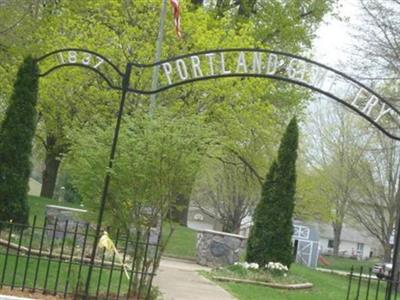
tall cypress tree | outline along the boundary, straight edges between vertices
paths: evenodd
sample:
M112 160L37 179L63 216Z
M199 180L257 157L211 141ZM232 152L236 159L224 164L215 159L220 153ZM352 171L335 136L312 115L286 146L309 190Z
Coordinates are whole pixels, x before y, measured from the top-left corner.
M36 108L38 85L38 70L37 65L32 57L27 57L19 68L17 75L11 100L0 128L0 221L7 221L11 220L15 223L28 224L29 208L27 201L27 195L29 187L29 179L31 171L31 163L32 141L36 127Z
M277 160L273 162L268 173L262 189L262 196L253 216L253 220L254 224L251 230L247 247L247 256L246 260L249 262L256 262L262 266L272 261L281 263L289 267L293 261L293 255L291 237L292 239L293 229L292 219L294 207L294 199L296 187L296 165L298 142L298 127L296 118L292 118L282 138L278 153Z

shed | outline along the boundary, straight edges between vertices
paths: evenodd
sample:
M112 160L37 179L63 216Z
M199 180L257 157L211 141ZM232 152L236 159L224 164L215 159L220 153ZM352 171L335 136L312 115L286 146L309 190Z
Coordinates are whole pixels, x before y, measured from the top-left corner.
M293 245L293 249L296 262L313 268L317 267L318 260L319 256L319 230L314 225L305 224L300 221L293 221L293 233L292 237Z

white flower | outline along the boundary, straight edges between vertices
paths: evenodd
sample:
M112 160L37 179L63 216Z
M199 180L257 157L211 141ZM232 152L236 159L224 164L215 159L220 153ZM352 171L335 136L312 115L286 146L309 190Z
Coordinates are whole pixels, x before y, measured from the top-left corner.
M235 262L234 264L235 266L239 266L246 269L250 266L246 263L248 262L241 263L243 262Z
M250 269L255 269L256 271L259 267L258 263L250 263L249 266Z
M284 265L278 262L269 262L265 267L270 270L274 270L285 271L287 272L288 270L287 266Z
M235 262L234 265L236 266L240 266L245 269L253 269L255 270L259 269L259 264L257 263L240 262L239 262Z

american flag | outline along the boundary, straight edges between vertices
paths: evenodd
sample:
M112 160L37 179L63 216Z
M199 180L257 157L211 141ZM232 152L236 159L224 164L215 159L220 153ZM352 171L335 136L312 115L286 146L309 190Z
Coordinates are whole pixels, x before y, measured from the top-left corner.
M170 3L172 7L172 9L174 20L175 30L178 38L181 38L181 34L180 17L180 9L179 0L170 0Z

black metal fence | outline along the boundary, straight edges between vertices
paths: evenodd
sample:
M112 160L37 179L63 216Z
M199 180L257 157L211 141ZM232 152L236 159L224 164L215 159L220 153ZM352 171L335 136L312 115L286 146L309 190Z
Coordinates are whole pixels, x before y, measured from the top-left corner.
M361 266L359 270L355 270L352 266L349 276L348 286L346 300L359 300L363 299L368 300L396 300L398 297L398 292L399 288L400 281L392 281L389 276L382 276L376 277L376 275L372 273L372 268L365 269Z
M106 228L115 245L117 252L104 249L97 249L93 271L90 282L89 295L85 295L84 290L93 246L95 227L87 223L82 223L65 220L61 221L56 219L51 222L45 218L43 225L37 225L37 218L35 217L31 226L24 226L10 222L0 222L0 276L0 288L15 289L31 292L39 292L45 294L60 295L65 298L82 299L153 299L152 282L157 262L159 240L157 232L152 229L136 229L124 231L111 228Z

